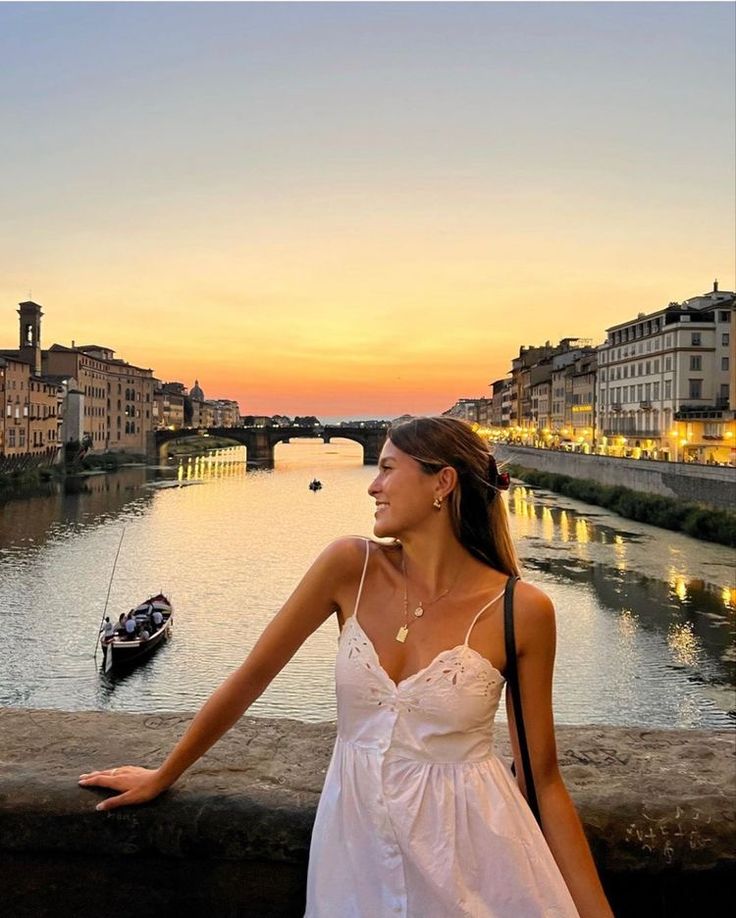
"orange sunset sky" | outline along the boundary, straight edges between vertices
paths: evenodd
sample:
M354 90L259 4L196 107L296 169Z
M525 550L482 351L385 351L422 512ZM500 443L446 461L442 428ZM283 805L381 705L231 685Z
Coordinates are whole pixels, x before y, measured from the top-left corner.
M717 276L721 289L734 289L734 7L730 4L294 4L3 4L0 8L0 125L7 142L0 151L3 191L0 218L0 346L16 346L18 302L30 296L45 308L42 345L96 343L114 348L118 356L190 386L198 377L207 397L236 397L243 413L317 414L324 420L443 411L461 396L488 395L488 382L505 374L519 346L576 335L600 343L608 326L708 290Z

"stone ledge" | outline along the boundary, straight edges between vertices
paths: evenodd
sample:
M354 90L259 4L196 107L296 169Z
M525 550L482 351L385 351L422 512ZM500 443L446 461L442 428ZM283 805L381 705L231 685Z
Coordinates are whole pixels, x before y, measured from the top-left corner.
M93 808L102 792L80 789L75 782L79 772L127 763L156 765L183 731L192 716L179 714L147 715L92 712L79 713L2 709L0 715L0 857L8 867L34 864L46 876L58 860L81 863L99 858L131 859L170 864L177 876L185 864L196 864L198 873L221 870L220 862L240 863L233 876L255 871L266 898L277 893L275 876L290 877L281 890L300 897L314 813L334 739L334 725L246 717L188 772L174 788L147 806L99 814ZM558 749L563 776L577 806L603 876L718 874L732 876L736 864L735 737L731 732L649 730L641 728L558 726ZM510 759L505 725L498 724L498 752ZM270 913L265 906L252 914L292 914L285 906Z

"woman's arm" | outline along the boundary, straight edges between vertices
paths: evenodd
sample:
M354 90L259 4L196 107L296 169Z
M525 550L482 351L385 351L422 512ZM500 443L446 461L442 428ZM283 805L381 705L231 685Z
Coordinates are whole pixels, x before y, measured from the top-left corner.
M556 643L555 614L552 602L543 592L528 584L519 581L514 602L519 681L527 740L544 835L571 894L581 918L606 918L613 915L602 887L581 822L559 772L552 709L552 681ZM507 690L506 700L510 733L517 775L522 791L526 793L511 696Z
M365 541L346 537L335 542L326 548L310 568L286 603L265 629L243 663L214 692L200 710L180 740L160 767L155 769L126 766L81 775L79 782L84 787L100 786L116 790L119 794L100 803L96 809L107 810L152 799L170 786L230 728L262 693L308 637L340 606L339 600L359 577L365 555Z

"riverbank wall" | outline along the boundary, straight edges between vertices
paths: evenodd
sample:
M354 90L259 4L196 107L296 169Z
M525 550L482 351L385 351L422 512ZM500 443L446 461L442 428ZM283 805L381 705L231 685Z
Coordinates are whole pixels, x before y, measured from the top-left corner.
M79 788L76 779L81 772L128 763L155 766L187 727L191 715L148 715L90 712L80 713L3 709L0 713L0 901L8 918L97 918L145 918L166 915L279 918L302 915L310 831L334 740L334 725L244 718L166 794L146 806L99 813L93 808L105 792ZM696 913L722 915L736 874L734 733L589 726L559 726L558 749L563 777L577 806L617 918L675 918ZM506 727L498 724L498 754L510 761Z
M591 480L606 486L621 486L640 492L674 498L707 506L716 509L736 511L736 468L645 460L636 460L517 446L508 444L495 444L494 453L498 461L581 479Z

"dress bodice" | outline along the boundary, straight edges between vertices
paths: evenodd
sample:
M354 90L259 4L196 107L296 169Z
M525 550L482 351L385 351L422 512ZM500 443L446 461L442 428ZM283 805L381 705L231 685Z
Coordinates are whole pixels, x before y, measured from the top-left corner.
M504 682L503 677L486 658L465 643L441 652L425 667L395 685L382 667L370 638L365 633L357 617L353 615L347 621L341 634L336 663L336 680L339 736L344 740L403 758L414 758L440 762L478 761L493 754L493 724Z

